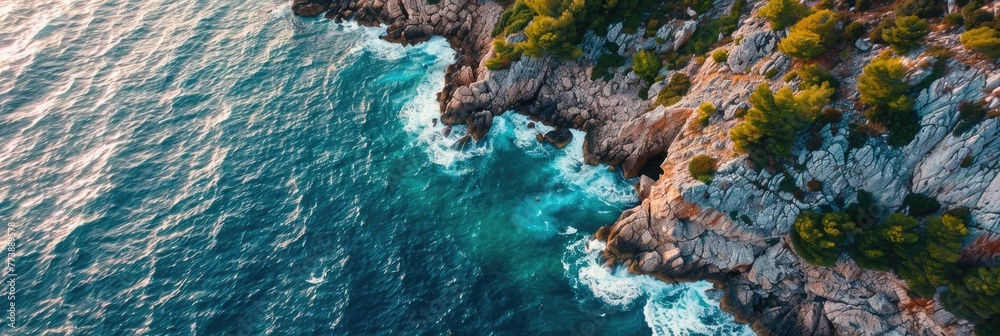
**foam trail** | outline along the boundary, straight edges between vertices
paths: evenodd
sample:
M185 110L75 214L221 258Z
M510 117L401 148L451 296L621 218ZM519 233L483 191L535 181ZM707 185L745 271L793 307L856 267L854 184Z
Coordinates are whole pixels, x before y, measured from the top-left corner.
M531 120L526 116L509 112L495 119L490 135L495 146L506 146L511 143L520 150L534 157L554 157L548 167L556 178L555 183L568 186L570 190L581 197L593 197L609 205L622 206L638 202L638 198L630 186L631 182L625 179L618 173L610 172L609 166L603 164L591 165L584 162L583 145L586 133L572 129L573 139L565 148L559 149L547 143L541 143L536 138L536 134L543 134L554 129L537 121L533 129L527 126Z
M412 67L423 67L427 74L423 75L414 95L402 108L399 115L404 122L404 129L411 134L416 134L416 141L411 145L419 148L427 153L429 161L446 168L445 171L454 174L463 174L470 171L469 167L461 168L455 164L469 158L484 156L493 150L490 140L479 143L469 142L460 147L459 141L467 133L464 126L453 126L449 134L445 135L445 125L439 121L440 113L437 95L444 87L444 71L454 60L456 54L444 38L435 36L427 42L412 46L403 46L377 39L373 39L365 45L364 50L373 50L380 58L407 57L412 59ZM373 30L366 30L367 34Z
M590 300L594 300L608 308L619 311L629 310L638 305L642 304L645 321L656 336L705 335L754 335L749 326L735 323L733 317L722 311L718 306L719 302L706 295L706 291L712 288L711 284L705 282L670 284L646 275L635 275L620 267L610 270L603 266L600 254L606 245L601 242L585 238L568 246L563 262L567 277L579 295Z

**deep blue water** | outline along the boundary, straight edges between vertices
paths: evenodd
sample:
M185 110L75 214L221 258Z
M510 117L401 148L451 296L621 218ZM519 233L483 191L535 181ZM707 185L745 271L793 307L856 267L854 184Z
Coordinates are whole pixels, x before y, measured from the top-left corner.
M4 269L6 304L15 303L16 326L0 325L3 334L28 335L225 335L464 335L565 334L588 335L709 335L747 332L705 295L706 283L675 285L600 267L600 245L588 237L637 202L629 182L607 168L582 163L581 132L565 151L537 143L525 117L509 113L499 118L487 139L456 150L454 143L465 131L459 126L447 137L433 121L438 113L434 95L443 85L443 70L455 56L442 39L407 48L378 40L381 29L292 17L285 1L137 1L133 0L17 1L0 3L0 218L9 226L14 248L13 270Z

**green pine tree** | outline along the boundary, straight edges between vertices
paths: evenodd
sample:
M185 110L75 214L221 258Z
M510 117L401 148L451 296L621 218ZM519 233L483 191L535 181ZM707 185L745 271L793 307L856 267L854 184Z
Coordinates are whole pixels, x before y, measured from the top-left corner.
M872 229L863 231L856 247L851 256L861 267L879 270L887 270L916 252L920 238L918 230L919 222L915 219L899 213L893 213L888 216L880 223Z
M794 250L807 261L816 265L832 267L844 249L851 241L856 233L860 231L845 213L833 213L821 214L811 211L805 211L797 218L790 235Z
M887 54L882 54L875 58L862 70L862 74L858 78L858 90L863 103L879 106L888 105L905 96L908 86L905 80L907 70L899 58L894 58Z
M902 16L896 18L893 27L882 30L882 39L887 42L897 54L904 54L919 46L921 41L929 32L929 26L926 20L916 16Z
M773 30L777 31L782 30L792 25L810 13L810 9L796 0L769 0L767 4L758 11L759 16L770 21Z
M976 323L976 332L980 335L994 335L997 328L1000 323L1000 267L977 267L967 271L962 280L950 283L946 292L941 297L942 302L948 311Z
M633 65L633 71L638 76L643 79L650 85L662 67L662 63L655 53L655 52L646 50L635 53L632 55Z
M783 157L789 155L798 131L813 121L832 96L834 89L827 84L802 90L796 95L788 85L773 93L767 83L762 83L749 98L752 108L746 113L744 122L731 129L730 134L737 152L748 154L751 160L760 165L766 165L771 157Z
M962 239L970 233L962 219L946 215L942 217L933 216L926 218L924 222L926 227L926 240L920 250L914 255L903 256L903 262L898 270L901 276L907 280L912 290L922 297L933 297L937 287L948 284L952 278L956 276L957 270L956 263L959 259L959 251L962 246Z
M889 131L889 144L895 146L907 145L913 139L920 128L919 119L913 110L914 100L906 94L909 88L905 78L907 69L898 58L894 58L884 52L883 54L875 58L863 69L863 73L858 78L858 89L861 101L872 106L865 114L869 120L886 126Z
M838 33L836 26L839 19L835 12L828 10L822 10L810 15L801 21L792 26L788 36L781 41L778 45L778 49L782 52L796 58L803 59L812 59L826 52L827 49L836 43Z
M962 45L969 49L979 52L995 60L1000 58L1000 32L992 28L984 26L970 30L962 34L960 38Z

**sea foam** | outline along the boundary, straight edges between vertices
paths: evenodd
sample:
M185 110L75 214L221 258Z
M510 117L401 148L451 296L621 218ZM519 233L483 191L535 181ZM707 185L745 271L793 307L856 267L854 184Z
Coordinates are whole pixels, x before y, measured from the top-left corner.
M455 145L467 133L466 126L453 126L449 135L444 134L445 125L433 121L441 116L436 94L444 87L443 71L454 59L455 53L443 39L436 37L427 42L407 47L374 39L363 48L367 51L378 50L376 58L396 60L411 56L418 64L428 62L418 54L430 55L433 62L427 69L413 97L404 105L399 114L407 132L417 136L413 145L421 148L432 162L455 174L469 173L477 165L466 162L472 158L483 157L496 150L517 150L531 157L553 157L546 169L552 173L550 184L568 186L569 192L552 191L541 198L527 198L517 206L511 219L527 233L545 239L558 235L571 235L578 231L567 223L559 223L554 213L567 206L574 206L584 197L594 197L609 205L624 206L639 201L629 182L605 165L589 165L583 159L583 144L586 133L572 129L573 139L563 150L538 141L536 135L554 129L537 121L533 127L528 127L530 118L511 111L495 118L491 130L483 141L467 143L462 149ZM705 334L752 335L748 326L733 323L733 318L718 308L718 302L708 297L704 292L712 287L708 282L669 284L649 276L631 274L624 268L609 269L603 266L600 254L605 244L586 238L570 244L563 259L567 279L586 305L595 303L613 311L627 311L641 307L646 322L655 335L694 335Z
M635 275L620 267L610 269L602 265L601 251L606 247L604 243L588 238L584 238L568 246L563 262L567 277L579 296L583 298L585 302L594 301L611 311L627 311L641 304L645 321L655 335L754 335L748 326L735 323L733 317L722 311L718 306L719 302L706 295L706 291L712 288L711 284L704 282L670 284L647 275Z

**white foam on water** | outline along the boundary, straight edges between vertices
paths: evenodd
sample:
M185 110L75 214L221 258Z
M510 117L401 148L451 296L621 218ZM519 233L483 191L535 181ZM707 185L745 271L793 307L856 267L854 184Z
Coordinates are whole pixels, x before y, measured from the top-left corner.
M385 26L378 29L361 29L366 42L363 48L366 52L371 53L375 58L386 61L397 61L407 56L406 47L393 43L385 41L380 38L384 34Z
M600 200L611 205L632 204L639 201L638 197L630 186L630 183L621 178L617 172L609 172L609 166L603 164L595 165L588 164L584 161L583 144L586 133L581 131L571 130L574 139L564 148L565 154L556 159L553 167L560 172L560 176L575 189L593 195L597 195Z
M626 205L638 202L638 198L629 181L623 179L618 173L609 171L609 165L591 165L584 162L583 145L586 133L578 130L570 130L573 136L572 141L561 150L550 144L539 142L536 137L537 134L543 134L555 128L536 122L533 129L526 125L532 121L526 116L511 112L508 112L494 119L494 124L490 134L491 141L497 146L505 146L511 144L530 156L537 157L549 156L553 158L549 166L554 172L553 176L561 183L569 186L573 192L582 195L593 195L603 202L610 205Z
M615 311L624 311L632 309L641 304L645 320L655 336L705 335L753 335L749 326L735 323L733 317L722 311L718 306L719 302L711 299L704 292L712 288L711 284L704 282L670 284L647 275L634 275L621 266L611 270L602 265L601 251L606 247L604 243L588 238L584 238L568 246L563 262L567 277L578 294L589 300L595 300L606 308Z
M511 141L518 149L531 156L535 157L539 157L551 155L551 151L555 149L553 146L541 143L537 139L537 134L543 134L554 129L554 128L543 124L539 122L534 122L533 128L527 126L531 120L526 116L518 114L511 110L500 117L503 121L510 124L512 128Z
M458 175L471 171L470 167L460 167L457 163L473 157L481 157L492 151L493 141L468 141L463 148L459 145L461 138L466 134L466 127L461 125L453 126L450 134L445 135L446 125L440 122L440 110L436 95L444 88L444 70L454 61L455 53L444 38L434 37L427 42L411 46L405 46L380 40L368 42L365 48L375 48L381 50L381 57L412 57L418 60L424 60L414 65L427 69L416 89L415 95L406 102L401 109L399 115L404 124L404 130L412 134L416 134L416 140L411 145L419 148L427 153L429 161L445 168L445 172ZM432 55L431 64L423 64L428 63L422 55Z
M559 233L561 235L572 235L578 232L579 231L575 228L571 226L567 226L565 230Z
M647 295L644 287L644 276L629 276L627 271L621 268L609 269L603 266L600 259L600 253L604 248L605 244L595 240L582 239L567 246L567 252L563 260L563 264L567 277L574 288L609 308L620 311L628 310L641 298ZM657 286L662 284L650 283L649 285Z

